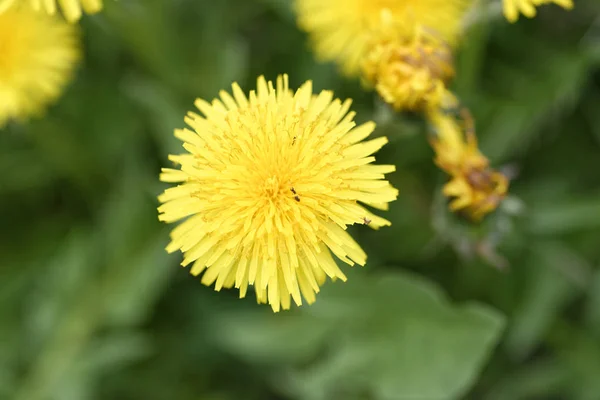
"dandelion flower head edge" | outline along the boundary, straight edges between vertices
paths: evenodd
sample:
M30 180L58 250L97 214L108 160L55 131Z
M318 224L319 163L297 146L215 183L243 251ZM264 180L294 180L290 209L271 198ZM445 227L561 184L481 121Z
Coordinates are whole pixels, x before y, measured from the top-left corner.
M399 29L397 33L400 37L410 37L415 26L421 26L434 32L451 45L456 43L460 34L463 19L474 0L294 0L299 26L308 33L318 58L324 61L337 61L342 67L342 72L353 77L359 74L361 62L372 34L380 27L382 14L389 14Z
M78 21L84 12L87 14L94 14L101 11L103 7L103 0L0 0L0 13L7 9L14 4L28 3L35 11L47 13L49 15L55 15L59 9L59 5L62 12L66 20L72 23Z
M175 134L183 143L186 154L169 157L179 168L162 169L161 181L178 184L160 195L159 219L168 223L183 220L172 232L168 252L181 251L184 255L183 266L191 265L191 274L202 275L201 282L218 290L234 287L239 289L240 298L245 297L249 286L254 286L258 303L269 303L274 311L289 309L292 301L297 305L314 302L320 287L328 277L345 281L346 277L334 260L332 254L348 265L365 265L367 255L346 231L347 225L364 224L376 229L391 223L368 210L365 205L384 211L399 193L383 176L395 170L394 165L374 165L374 153L387 143L385 136L363 142L376 127L371 121L356 127L349 100L334 99L331 90L314 94L310 80L294 92L289 87L287 74L277 78L275 85L261 76L257 81L257 89L246 95L235 82L231 94L223 90L212 103L199 99L195 103L201 114L190 112L184 119L189 128L176 130Z
M24 119L32 115L40 113L48 104L56 100L61 94L64 87L72 77L74 69L80 57L80 48L79 31L76 25L68 24L62 19L35 12L28 3L13 4L0 14L0 127L11 119Z
M503 0L503 12L507 20L512 23L516 22L519 18L520 14L528 18L532 18L536 16L537 12L535 8L540 6L553 3L567 10L571 10L574 6L573 0Z

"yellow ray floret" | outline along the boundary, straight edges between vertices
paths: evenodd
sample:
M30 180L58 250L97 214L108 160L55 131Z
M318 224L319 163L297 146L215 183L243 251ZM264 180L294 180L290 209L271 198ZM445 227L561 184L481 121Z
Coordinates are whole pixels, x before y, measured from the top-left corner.
M65 18L70 22L77 22L81 17L83 12L90 14L96 13L102 10L103 5L102 0L0 0L0 13L9 7L14 4L19 5L17 4L29 3L34 10L44 12L50 15L56 14L59 7L59 4Z
M357 75L360 69L360 65L373 31L378 29L381 23L381 13L389 13L398 28L398 37L410 37L415 26L423 26L437 33L445 41L452 45L456 43L460 32L462 20L472 2L471 0L294 0L300 27L309 33L318 57L325 61L336 61L341 65L344 72L349 75Z
M174 132L189 153L170 157L181 169L163 169L161 180L180 184L168 189L160 196L159 219L168 222L186 219L172 231L168 252L181 250L184 254L183 266L192 265L191 274L203 274L202 283L215 286L216 290L236 286L244 298L249 285L254 286L258 302L270 304L274 311L290 308L291 298L299 306L303 298L311 304L326 278L347 280L331 255L350 265L366 263L366 254L345 230L349 224L367 224L376 228L390 223L374 215L361 204L381 207L397 198L397 191L383 177L396 169L390 165L373 165L374 155L387 141L383 136L363 143L376 127L371 121L357 127L353 121L354 113L349 111L350 101L334 100L332 92L326 90L314 96L310 80L294 93L288 86L288 76L284 75L277 78L276 86L260 77L255 91L246 96L237 84L232 85L232 95L224 91L211 104L198 98L196 105L202 115L190 112L184 121L191 127Z
M435 163L449 175L451 179L443 188L444 195L453 199L449 208L454 211L463 211L474 220L479 220L489 213L495 210L505 197L508 190L509 182L506 176L490 168L488 159L479 151L474 131L467 126L465 134L453 116L438 112L428 116L436 131L436 137L431 140L432 146L436 154ZM471 123L468 117L467 124Z
M507 20L512 23L516 22L521 14L528 18L533 18L536 14L536 7L547 4L554 3L568 10L572 9L574 5L572 0L503 0L503 11Z
M77 28L60 19L35 12L29 4L13 5L0 14L0 127L10 119L22 119L42 111L45 106L58 98L66 84L70 80L75 65L79 58L79 36Z

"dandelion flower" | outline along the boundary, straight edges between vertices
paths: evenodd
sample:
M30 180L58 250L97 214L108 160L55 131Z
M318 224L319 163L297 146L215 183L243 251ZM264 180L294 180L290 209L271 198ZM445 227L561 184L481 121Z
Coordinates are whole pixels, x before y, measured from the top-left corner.
M402 38L395 34L392 25L387 30L384 23L381 34L373 36L372 42L362 64L363 77L370 85L374 86L381 97L398 111L402 110L421 111L425 109L439 107L449 98L453 97L446 88L446 83L454 76L453 59L451 50L447 44L434 34L421 27L417 27L411 37Z
M436 154L435 163L450 175L451 179L443 188L444 195L453 198L449 208L454 211L463 211L474 220L479 220L489 213L495 210L506 195L509 184L508 179L502 174L490 168L488 159L479 151L475 135L471 126L470 117L464 118L467 125L465 135L454 117L439 112L429 116L438 136L430 141Z
M90 14L94 14L102 10L103 4L102 0L0 0L0 12L7 8L14 3L23 3L28 2L37 11L43 11L50 15L56 14L58 7L57 3L59 3L63 14L69 22L77 22L81 17L83 12Z
M574 5L572 0L503 0L503 8L504 14L507 20L512 23L516 22L521 14L528 18L533 18L536 14L536 7L547 4L554 3L568 10L572 9Z
M437 32L444 41L454 45L459 35L463 18L473 0L295 0L299 26L309 33L318 57L322 60L338 62L346 74L353 76L360 72L360 65L367 49L370 36L380 25L382 12L390 13L398 28L398 37L411 37L415 26L422 26Z
M365 265L366 254L345 230L349 224L367 224L374 228L389 225L388 221L371 213L364 205L387 210L387 203L396 199L397 191L384 179L384 175L395 170L393 165L373 165L373 156L388 140L383 137L363 142L375 129L372 121L356 127L353 121L354 113L349 111L350 101L333 100L333 92L325 91L313 96L311 81L307 82L294 93L288 86L288 76L277 77L276 87L262 77L258 78L257 89L246 96L237 84L232 85L233 96L224 91L211 103L198 99L195 104L203 116L190 112L184 120L191 129L176 130L175 134L182 142L187 154L169 157L180 169L163 169L161 180L180 184L160 194L159 219L168 223L186 219L172 231L168 252L183 251L183 267L192 264L191 274L203 274L201 282L218 290L235 286L241 297L245 296L249 285L254 285L258 303L269 303L275 312L290 308L291 298L299 306L303 298L311 304L326 278L346 280L344 273L339 269L332 255L349 265Z
M0 127L12 118L21 119L40 112L47 105L59 97L64 87L70 79L75 65L79 57L79 44L77 28L59 19L35 12L28 4L13 5L0 14Z

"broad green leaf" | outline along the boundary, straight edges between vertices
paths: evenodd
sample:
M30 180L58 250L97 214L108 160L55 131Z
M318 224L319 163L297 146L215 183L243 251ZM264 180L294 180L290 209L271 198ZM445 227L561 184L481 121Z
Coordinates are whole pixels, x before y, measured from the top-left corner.
M260 312L249 312L233 313L222 318L218 318L212 329L214 338L225 350L238 355L249 363L272 364L278 363L291 364L299 364L309 361L316 356L324 344L327 332L333 328L333 322L324 321L317 323L311 317L295 312L287 314L276 315L270 310L265 309Z
M219 325L218 334L223 347L238 354L248 360L258 357L261 362L283 363L292 367L303 361L317 359L302 369L290 373L289 379L300 399L328 399L340 390L348 393L371 392L378 399L420 398L429 399L452 399L460 397L472 385L497 341L503 328L504 318L491 308L476 304L470 304L458 307L451 305L440 290L432 283L408 274L398 272L379 275L351 276L348 284L336 283L327 285L313 306L300 309L298 315L282 316L257 315L238 321L235 316L227 317L228 325Z

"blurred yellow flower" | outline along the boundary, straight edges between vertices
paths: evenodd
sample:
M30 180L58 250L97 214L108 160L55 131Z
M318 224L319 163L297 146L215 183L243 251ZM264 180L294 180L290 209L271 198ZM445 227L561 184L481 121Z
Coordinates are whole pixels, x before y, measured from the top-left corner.
M428 108L440 107L446 98L453 97L446 88L446 84L454 75L452 51L448 45L436 35L425 28L418 26L410 37L402 38L395 34L394 26L388 26L384 22L380 34L374 35L368 46L369 50L366 54L362 64L363 78L376 89L380 96L397 110L421 111Z
M454 199L450 204L451 210L456 211L462 210L474 220L479 220L487 214L495 210L507 194L509 183L508 179L502 174L490 168L488 159L479 151L470 116L463 117L466 125L464 136L463 131L454 117L441 112L430 115L430 120L435 129L436 137L432 139L431 143L436 155L435 163L450 175L451 179L443 188L444 195Z
M36 11L43 11L51 15L56 14L58 6L57 3L59 3L63 14L69 22L77 22L81 17L83 12L90 14L96 13L102 10L103 5L102 0L0 0L0 12L1 12L9 7L13 4L19 4L28 2Z
M64 87L70 79L75 65L79 58L79 37L77 28L57 18L35 12L28 3L10 7L0 14L0 127L12 118L21 119L42 111L44 107L59 97Z
M240 290L240 298L245 296L249 285L254 285L258 303L269 303L275 312L291 307L290 296L298 306L302 303L301 296L309 303L315 302L315 294L327 278L347 280L330 253L347 264L365 264L366 254L346 231L347 224L368 224L375 229L390 223L371 213L362 204L387 210L387 203L396 199L398 192L383 177L396 169L391 165L371 165L376 160L372 155L388 142L383 136L363 143L376 127L372 121L356 127L353 112L348 112L351 101L333 100L333 92L325 91L313 96L311 81L306 82L295 93L288 87L288 76L277 77L276 87L261 76L257 82L257 90L246 96L237 84L232 84L233 96L224 91L211 103L198 99L195 104L204 116L190 112L184 120L192 129L175 130L175 135L183 142L188 154L170 157L181 169L163 169L161 180L180 184L167 190L160 196L159 219L168 223L188 218L173 230L167 252L183 251L183 267L193 263L191 274L198 275L203 272L202 283L218 290L234 286Z
M399 30L397 34L401 37L411 37L415 26L422 26L436 32L442 40L453 45L457 41L463 17L473 0L295 0L295 6L298 16L298 22L301 28L308 32L314 45L317 56L324 61L336 61L341 65L344 72L349 75L358 75L363 57L367 49L371 34L380 27L382 12L389 13Z
M536 7L542 5L553 3L558 5L568 10L572 9L574 5L572 0L503 0L503 8L504 14L507 20L512 23L516 22L519 18L519 14L523 14L525 17L532 18L536 16Z

